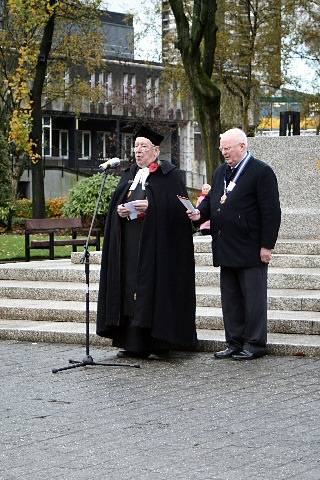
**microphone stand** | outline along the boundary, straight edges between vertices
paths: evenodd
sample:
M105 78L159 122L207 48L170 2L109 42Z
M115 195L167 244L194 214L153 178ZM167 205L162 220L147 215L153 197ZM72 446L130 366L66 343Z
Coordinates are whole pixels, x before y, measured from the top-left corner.
M53 368L51 373L56 373L60 371L72 369L85 366L94 366L98 365L119 367L140 368L139 364L106 363L95 362L90 354L89 349L89 320L90 314L89 293L90 261L89 242L91 234L92 229L95 221L101 197L105 184L107 177L107 169L105 169L103 173L103 180L101 184L100 189L95 208L90 227L85 246L83 255L80 261L85 267L86 289L85 302L86 300L86 323L86 353L85 357L81 360L75 360L69 359L70 365L60 368Z

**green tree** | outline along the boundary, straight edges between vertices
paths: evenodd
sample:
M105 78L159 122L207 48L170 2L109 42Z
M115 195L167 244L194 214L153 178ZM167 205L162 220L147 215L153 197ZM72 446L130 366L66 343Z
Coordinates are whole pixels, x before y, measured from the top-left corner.
M216 70L223 85L239 105L241 114L241 126L245 132L249 132L250 123L249 114L254 109L254 105L259 97L261 84L270 87L279 88L282 82L281 75L281 39L282 35L281 16L281 4L285 2L278 0L237 0L236 2L228 0L220 0L217 14L219 29L217 36L217 48L215 58Z
M99 27L99 19L98 8L101 2L97 0L21 0L8 0L4 12L4 27L0 34L0 68L3 81L0 94L3 102L2 116L9 121L9 137L17 164L17 177L23 172L26 155L32 160L33 216L40 218L45 216L45 208L42 153L42 117L41 113L44 88L47 87L46 96L47 101L51 100L50 95L61 95L66 99L70 92L74 97L76 90L79 96L89 89L84 73L90 73L101 64L103 39ZM63 73L69 73L73 68L75 72L67 88L57 81L57 77L64 77ZM56 88L50 89L50 85L60 85L60 90Z
M0 130L0 222L10 227L10 222L12 210L12 193L10 173L10 164L8 146L8 142L6 138L4 133Z
M294 3L291 9L286 14L287 33L284 47L287 63L298 58L304 61L313 69L314 73L313 81L311 82L312 94L308 93L300 94L301 110L302 116L311 120L316 130L316 134L319 135L320 127L320 32L319 28L320 20L320 0L290 0ZM300 80L295 78L294 72L286 81L297 87L301 87Z
M192 7L188 0L169 0L176 24L177 36L176 46L179 51L192 96L196 116L201 130L208 178L211 178L213 171L220 161L220 157L218 148L220 128L220 91L218 84L213 75L215 54L217 43L217 29L216 20L217 0L194 0Z
M8 203L11 199L11 187L10 168L10 164L8 147L8 143L6 137L0 129L0 206L3 206Z
M320 0L297 0L298 7L297 8L297 16L296 27L292 33L291 38L291 47L294 54L304 59L315 68L317 77L320 78L320 31L319 27L320 23Z

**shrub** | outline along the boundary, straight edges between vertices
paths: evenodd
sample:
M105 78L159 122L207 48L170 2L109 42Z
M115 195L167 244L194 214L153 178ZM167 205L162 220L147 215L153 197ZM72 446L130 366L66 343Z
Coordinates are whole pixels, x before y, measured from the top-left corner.
M26 218L32 218L32 202L30 199L24 198L23 199L19 199L15 201L14 210L14 215L15 217Z
M51 198L47 203L48 217L52 218L53 217L61 217L62 215L62 209L66 201L66 198L60 197L56 198Z
M68 198L62 209L63 214L68 217L80 217L85 221L91 219L94 212L101 185L103 179L102 174L99 173L82 180L75 185L71 190ZM97 213L100 218L105 215L109 207L109 204L113 193L119 181L119 177L112 175L108 175L101 198L100 204Z
M0 225L7 225L11 214L12 210L9 205L9 204L0 206Z

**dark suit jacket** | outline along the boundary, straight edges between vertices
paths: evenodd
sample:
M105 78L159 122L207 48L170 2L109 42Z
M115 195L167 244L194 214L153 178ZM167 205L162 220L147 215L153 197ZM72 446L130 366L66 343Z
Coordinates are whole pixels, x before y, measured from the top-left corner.
M261 265L260 254L261 247L272 249L276 242L280 225L281 217L277 180L272 168L263 162L251 157L251 158L237 182L236 186L233 191L229 193L225 203L221 204L220 199L223 194L225 172L228 165L224 164L217 168L213 176L212 188L209 194L198 207L201 214L201 222L210 219L212 240L213 262L214 266L239 267L248 267Z

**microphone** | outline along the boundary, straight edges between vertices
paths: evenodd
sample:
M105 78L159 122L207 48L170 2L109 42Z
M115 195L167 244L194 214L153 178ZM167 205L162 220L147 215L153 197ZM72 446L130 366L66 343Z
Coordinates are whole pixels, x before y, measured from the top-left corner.
M119 166L121 162L124 162L124 160L123 160L116 157L109 159L105 162L99 165L99 171L102 172L106 171L106 170L111 168L115 168Z

